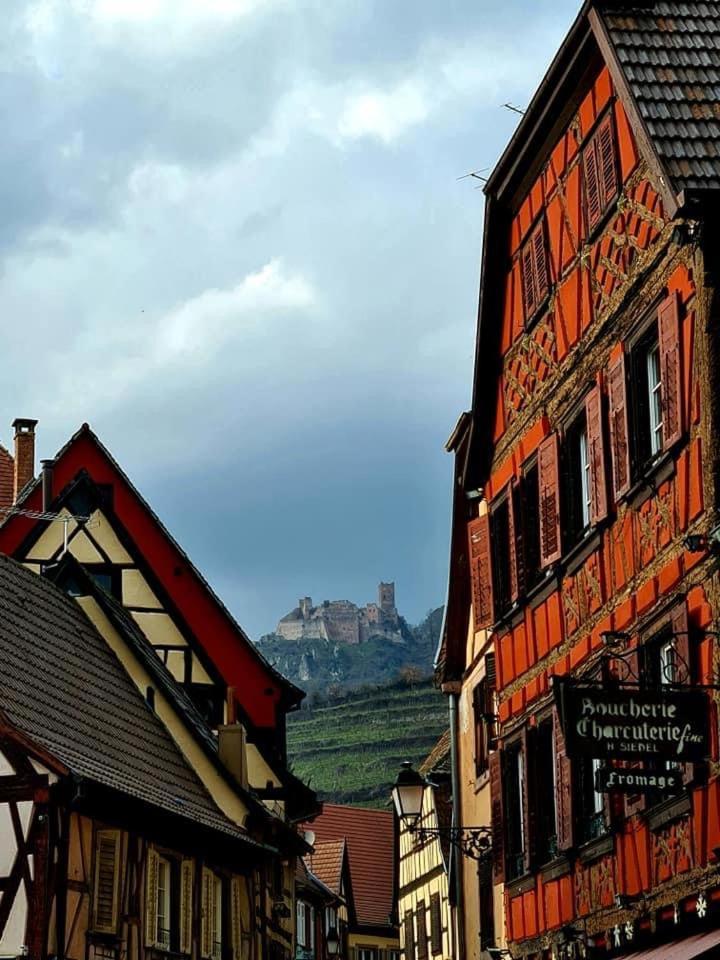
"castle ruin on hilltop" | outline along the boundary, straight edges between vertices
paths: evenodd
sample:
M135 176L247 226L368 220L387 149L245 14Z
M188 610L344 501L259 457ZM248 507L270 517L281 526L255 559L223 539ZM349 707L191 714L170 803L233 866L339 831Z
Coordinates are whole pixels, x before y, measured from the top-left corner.
M297 607L279 621L275 634L290 640L312 639L353 645L362 643L373 637L382 637L397 642L402 642L401 624L395 605L395 584L381 582L378 587L378 600L374 603L368 603L362 608L349 601L326 601L314 607L310 597L301 598Z

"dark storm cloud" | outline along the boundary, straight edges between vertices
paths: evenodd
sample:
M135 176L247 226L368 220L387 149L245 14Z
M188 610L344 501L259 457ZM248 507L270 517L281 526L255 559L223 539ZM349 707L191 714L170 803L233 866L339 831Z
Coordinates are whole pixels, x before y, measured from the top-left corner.
M525 104L573 13L575 4L435 2L335 0L38 0L13 3L0 49L8 66L0 90L6 137L0 158L1 248L0 301L6 321L1 395L8 425L15 415L40 416L41 456L60 446L81 421L89 419L253 636L269 629L301 594L367 601L381 578L396 579L400 608L412 621L442 600L446 570L450 464L441 446L469 396L482 219L482 194L457 176L493 164L517 117L499 106L507 100Z

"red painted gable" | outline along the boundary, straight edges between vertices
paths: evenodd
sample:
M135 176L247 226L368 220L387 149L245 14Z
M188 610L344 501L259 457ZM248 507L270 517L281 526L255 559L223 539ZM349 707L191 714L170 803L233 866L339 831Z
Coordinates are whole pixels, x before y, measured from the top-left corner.
M95 483L113 486L113 511L142 556L229 687L234 687L239 705L253 724L265 728L276 728L281 714L304 695L266 663L237 623L89 427L85 423L57 456L54 467L53 488L56 495L73 482L81 471L85 471ZM15 556L26 538L40 521L20 515L9 516L0 527L0 552ZM41 484L36 483L19 506L26 510L42 510Z

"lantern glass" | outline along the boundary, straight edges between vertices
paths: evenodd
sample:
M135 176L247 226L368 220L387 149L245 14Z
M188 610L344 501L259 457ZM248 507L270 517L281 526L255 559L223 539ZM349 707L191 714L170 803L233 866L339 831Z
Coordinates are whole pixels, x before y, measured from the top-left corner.
M404 762L392 791L393 800L398 817L409 829L413 829L421 815L425 782L422 776L414 770L410 762Z
M326 936L326 947L328 956L334 957L339 955L340 949L340 941L337 930L333 927L328 932Z

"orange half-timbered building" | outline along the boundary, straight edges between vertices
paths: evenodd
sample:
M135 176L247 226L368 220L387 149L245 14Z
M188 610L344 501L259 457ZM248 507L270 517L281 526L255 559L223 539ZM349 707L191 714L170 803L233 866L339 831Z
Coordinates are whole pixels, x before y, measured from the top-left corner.
M486 187L485 229L473 403L450 440L456 459L450 587L438 667L439 679L456 707L454 741L461 776L455 817L472 824L482 810L493 826L492 892L459 865L464 952L473 958L495 945L525 958L643 955L697 957L720 942L720 794L716 694L720 605L717 528L720 489L718 311L720 268L716 207L720 184L719 65L720 12L713 3L647 2L585 3ZM624 790L603 788L603 764L591 756L567 755L564 723L553 688L556 680L659 693L687 689L709 724L706 753L700 762L609 760L611 770L631 772Z

